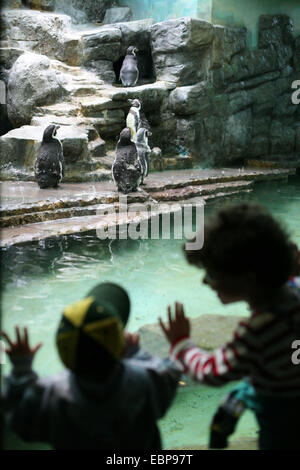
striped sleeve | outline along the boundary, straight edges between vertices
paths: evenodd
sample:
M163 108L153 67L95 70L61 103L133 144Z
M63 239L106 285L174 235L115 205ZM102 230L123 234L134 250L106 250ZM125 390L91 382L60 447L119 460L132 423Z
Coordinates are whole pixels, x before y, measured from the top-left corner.
M251 347L247 343L239 332L242 328L241 324L236 332L233 341L214 351L210 352L201 349L188 337L182 338L173 344L171 348L170 355L171 360L176 363L181 365L183 372L192 375L196 381L210 385L217 386L221 386L228 381L237 380L248 375L251 369Z

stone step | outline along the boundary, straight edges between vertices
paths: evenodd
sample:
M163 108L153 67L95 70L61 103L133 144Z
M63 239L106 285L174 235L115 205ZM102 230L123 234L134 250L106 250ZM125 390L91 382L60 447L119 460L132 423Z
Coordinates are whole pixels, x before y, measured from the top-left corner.
M79 115L62 115L64 114L58 115L50 113L46 115L36 115L32 117L31 124L33 126L46 126L50 123L69 126L71 125L75 126L82 127L96 126L99 121L102 122L101 119L87 117Z
M85 98L80 101L81 111L84 116L96 116L100 113L105 110L118 109L130 108L130 104L126 102L118 101L114 101L108 97L98 96L94 96Z
M149 199L146 193L133 194L127 196L128 208L134 203L134 212L130 213L124 212L118 213L119 200L118 195L115 200L115 204L105 202L93 204L54 210L28 213L11 216L11 220L15 221L16 226L5 226L5 222L10 218L5 216L2 219L4 225L1 231L2 235L0 246L3 247L35 241L58 236L74 234L94 230L101 230L102 232L109 227L114 227L125 228L128 223L132 222L139 223L144 220L148 220L155 215L174 212L174 204L170 201L157 210L150 211L151 205L156 202ZM236 196L241 192L237 191L231 191L233 192L223 193L218 192L197 200L189 200L177 201L175 211L180 210L181 207L188 204L195 206L200 204L203 205L203 201L216 199L228 196ZM99 209L109 211L108 215L95 215ZM37 214L37 222L32 222Z
M282 168L300 168L300 157L298 158L294 158L290 160L286 161L284 161L284 157L282 160L278 161L270 159L271 160L249 160L247 161L247 165L254 167L261 168L271 168L275 169Z
M8 227L33 223L43 222L47 220L55 220L63 218L78 217L86 215L95 215L100 206L102 207L119 201L119 194L115 193L113 200L111 195L99 197L90 197L61 200L53 203L26 205L21 205L0 211L1 220L0 227ZM226 193L231 196L238 194L242 191L249 191L251 188L251 182L238 184L233 182L233 187L230 188L223 184L211 185L201 191L204 198L194 197L200 195L198 187L193 191L189 191L184 193L174 190L171 194L168 190L165 198L158 194L153 194L149 201L165 201L171 205L175 201L181 205L190 204L194 205L203 204L203 200L211 200L215 198L225 197ZM127 196L128 203L133 202L145 203L149 197L143 190Z
M157 192L169 189L182 188L188 186L196 186L204 184L212 184L225 182L244 181L252 181L256 182L280 180L285 180L291 175L296 174L296 168L284 169L249 168L235 169L211 170L202 170L194 168L193 170L183 170L179 172L168 171L161 173L161 177L157 181L152 178L146 180L145 190L149 192ZM181 176L176 176L180 173Z
M80 105L72 102L60 102L62 103L58 103L51 105L39 107L36 108L35 113L38 116L45 116L52 115L65 117L66 116L76 116L80 115Z
M170 189L158 192L152 192L151 194L154 199L158 201L179 201L199 196L203 196L222 192L223 193L229 192L233 190L247 190L253 187L253 181L235 181L235 182L208 184L200 186L187 186L182 188Z
M71 97L76 97L97 96L98 93L100 93L95 85L94 86L90 84L84 82L82 83L68 83L70 84L64 86L65 89Z

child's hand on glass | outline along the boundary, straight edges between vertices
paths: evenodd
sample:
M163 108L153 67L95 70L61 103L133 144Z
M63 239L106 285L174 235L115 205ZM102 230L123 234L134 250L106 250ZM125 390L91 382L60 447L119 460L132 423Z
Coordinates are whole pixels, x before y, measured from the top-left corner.
M5 332L1 332L1 334L8 344L10 348L5 350L11 359L17 358L25 356L29 356L33 357L42 345L42 343L37 344L35 347L31 348L29 342L28 331L26 327L24 329L24 336L22 337L18 326L15 327L16 335L16 340L15 344Z
M181 303L175 302L175 316L176 317L172 318L171 306L168 306L168 325L165 325L162 321L159 317L159 322L162 329L166 337L171 344L184 337L190 336L190 324L189 319L185 317L183 306Z

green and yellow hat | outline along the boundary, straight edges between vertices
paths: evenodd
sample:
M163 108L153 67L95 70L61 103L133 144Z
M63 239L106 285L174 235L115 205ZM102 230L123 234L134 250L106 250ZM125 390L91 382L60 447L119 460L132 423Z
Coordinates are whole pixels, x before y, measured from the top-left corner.
M130 300L125 290L116 284L110 283L104 283L98 285L89 292L85 298L66 307L62 314L62 318L57 331L56 342L60 357L65 366L75 372L82 372L92 370L98 367L98 359L108 357L112 359L117 360L121 358L125 344L123 332L125 326L128 320L130 309Z

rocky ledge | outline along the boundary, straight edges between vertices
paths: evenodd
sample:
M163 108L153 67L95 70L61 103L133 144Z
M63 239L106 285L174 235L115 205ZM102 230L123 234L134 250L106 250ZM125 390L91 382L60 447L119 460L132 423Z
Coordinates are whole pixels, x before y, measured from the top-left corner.
M117 192L114 184L110 181L91 183L64 183L57 189L41 190L34 182L1 182L2 198L1 219L2 234L1 247L40 240L46 238L95 230L106 230L116 227L125 227L132 222L139 223L161 213L173 213L187 205L200 206L220 198L231 198L237 196L241 197L251 192L255 183L263 181L286 181L289 175L295 174L296 169L230 169L226 168L222 170L187 170L162 172L150 174L142 190L127 195L128 210L133 211L129 217L120 208L124 202L124 195Z

